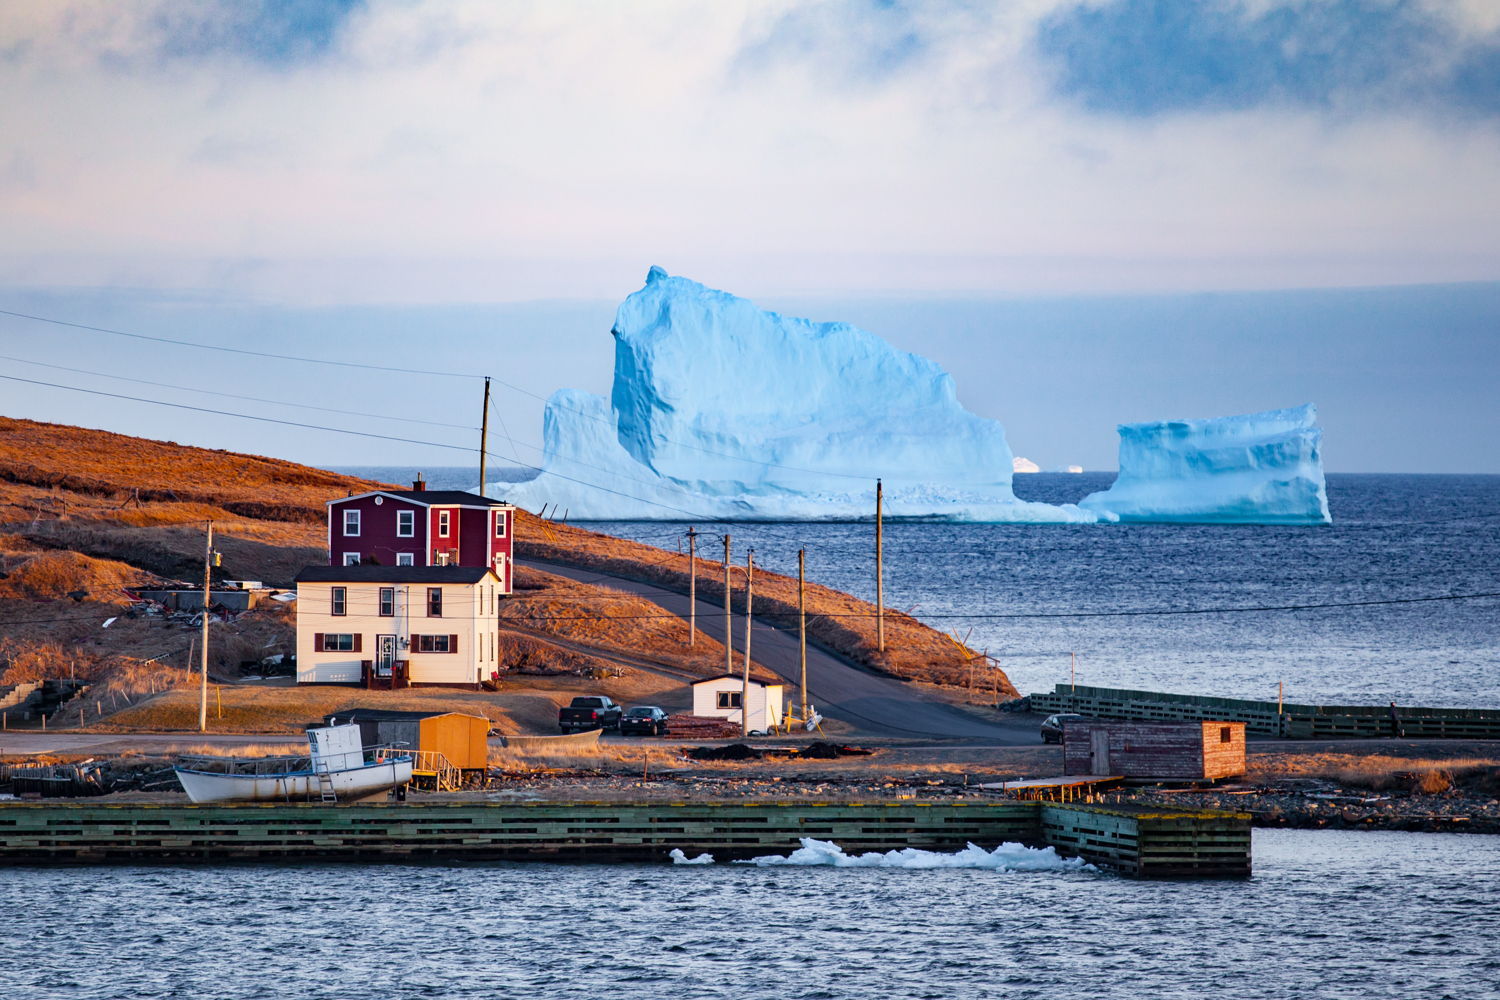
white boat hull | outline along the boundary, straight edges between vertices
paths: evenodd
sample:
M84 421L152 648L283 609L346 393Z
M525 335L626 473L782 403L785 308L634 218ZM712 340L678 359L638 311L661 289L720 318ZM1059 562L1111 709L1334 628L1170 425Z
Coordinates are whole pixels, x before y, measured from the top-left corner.
M179 767L175 769L179 781L193 803L207 803L242 801L282 802L292 800L321 799L324 789L317 774L305 770L279 774L234 774L206 772ZM331 788L338 801L354 800L406 785L412 778L413 760L407 755L359 767L327 772Z

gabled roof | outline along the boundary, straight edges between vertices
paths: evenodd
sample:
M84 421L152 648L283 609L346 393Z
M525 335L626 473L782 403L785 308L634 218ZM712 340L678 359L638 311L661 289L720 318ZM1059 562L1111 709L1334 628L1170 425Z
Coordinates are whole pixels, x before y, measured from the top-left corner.
M362 564L351 566L312 565L303 568L294 579L295 583L308 582L352 583L371 582L385 583L438 584L442 583L465 584L477 583L493 573L486 566L393 566Z
M742 682L744 678L740 675L725 673L693 681L691 686L727 679ZM777 686L786 686L783 681L767 681L759 680L752 675L749 680L750 684L764 687Z
M324 505L330 505L377 495L384 495L405 500L425 506L461 506L490 508L514 506L505 501L493 498L482 497L477 494L459 490L374 490L327 501Z
M440 710L426 711L416 710L412 711L363 708L352 708L324 715L324 721L329 724L334 724L334 719L344 723L364 721L407 721L456 715L488 722L487 718L465 713Z

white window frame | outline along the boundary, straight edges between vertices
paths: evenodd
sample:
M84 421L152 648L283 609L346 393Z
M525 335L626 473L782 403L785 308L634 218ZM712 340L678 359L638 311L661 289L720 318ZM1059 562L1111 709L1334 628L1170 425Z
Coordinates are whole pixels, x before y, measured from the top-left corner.
M506 523L506 515L504 511L495 511L495 523L494 538L499 539L507 538Z
M395 617L395 587L383 587L378 589L378 617ZM389 597L389 603L386 602Z
M400 552L396 554L396 566L414 566L414 553L408 552Z
M323 652L354 652L354 633L325 633ZM347 646L341 641L348 640ZM337 644L331 640L340 640Z
M397 510L396 533L397 538L415 538L415 522L416 510ZM403 519L405 519L405 530L403 530Z
M742 698L742 692L738 691L718 691L716 694L716 707L720 710L734 710L742 708L741 700Z
M359 537L361 533L361 511L357 509L344 509L343 514L343 537Z
M451 523L450 511L446 510L438 510L438 536L442 538L446 538L450 537Z
M357 552L345 552L343 555L343 565L346 567L353 566L357 566L361 564L361 555Z
M331 587L330 596L330 612L331 616L341 617L347 615L347 588L340 586Z

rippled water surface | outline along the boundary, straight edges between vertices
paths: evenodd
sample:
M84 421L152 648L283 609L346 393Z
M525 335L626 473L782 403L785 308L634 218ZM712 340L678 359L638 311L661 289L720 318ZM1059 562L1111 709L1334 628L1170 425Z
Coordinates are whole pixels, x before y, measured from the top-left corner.
M1136 882L1102 873L707 866L564 866L537 864L394 866L230 866L7 870L1 878L0 995L10 998L553 997L685 998L773 996L791 998L993 997L1482 998L1500 997L1500 838L1433 834L1257 831L1254 879L1240 882Z
M885 531L887 605L911 612L1000 657L1002 667L1022 692L1045 690L1068 679L1070 652L1078 654L1078 683L1233 697L1272 698L1283 680L1288 701L1330 704L1415 704L1500 708L1500 599L1246 613L1129 617L952 617L966 615L1069 615L1086 612L1327 604L1500 591L1500 476L1329 475L1328 482L1334 525L1314 527L1159 525L997 525L891 524ZM795 574L797 547L807 547L809 578L872 599L874 595L873 527L867 524L729 524L739 562L752 544L760 565ZM1016 491L1026 499L1068 503L1109 484L1112 474L1016 476ZM675 549L686 525L607 521L589 527ZM717 536L708 536L702 551L717 558ZM699 530L723 532L726 525L702 524Z

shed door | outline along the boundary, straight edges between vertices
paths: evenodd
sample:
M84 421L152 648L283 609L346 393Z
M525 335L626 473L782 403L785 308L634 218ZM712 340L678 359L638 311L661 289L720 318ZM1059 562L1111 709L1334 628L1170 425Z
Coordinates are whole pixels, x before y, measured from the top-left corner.
M1110 773L1109 735L1107 731L1102 728L1095 728L1090 733L1092 775L1106 775Z

